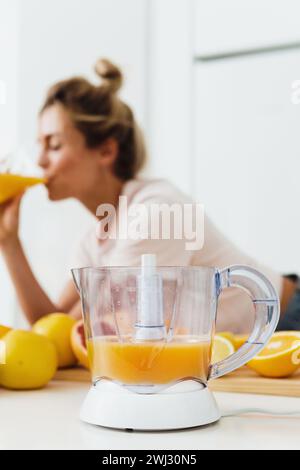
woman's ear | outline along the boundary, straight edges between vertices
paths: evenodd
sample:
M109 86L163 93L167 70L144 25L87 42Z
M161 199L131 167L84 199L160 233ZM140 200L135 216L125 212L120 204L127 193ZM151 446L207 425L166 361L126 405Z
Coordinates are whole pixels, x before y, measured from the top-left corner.
M111 166L115 161L118 155L119 151L119 145L117 141L113 138L107 138L99 147L99 160L101 165L106 166Z

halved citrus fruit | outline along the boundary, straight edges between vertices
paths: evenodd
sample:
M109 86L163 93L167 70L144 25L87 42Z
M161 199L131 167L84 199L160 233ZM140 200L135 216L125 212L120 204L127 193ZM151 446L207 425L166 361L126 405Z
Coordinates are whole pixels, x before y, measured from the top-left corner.
M87 350L84 329L84 324L83 320L79 320L73 327L71 333L71 343L73 352L79 363L81 365L88 369L90 368Z
M223 360L234 353L235 351L234 345L232 343L229 339L224 337L224 336L219 335L215 335L213 343L212 354L212 361L213 365L215 363Z
M291 331L289 332L279 332L274 334L270 341L260 354L251 360L247 365L252 369L262 376L274 378L287 377L293 374L300 366L300 332Z
M226 331L224 332L218 332L218 334L216 335L223 337L227 339L234 345L235 345L235 336L232 332Z
M71 333L71 344L73 352L80 365L90 369L90 365L89 361L87 348L84 327L84 320L78 320L73 327ZM102 336L116 335L115 325L113 320L114 319L107 315L98 325L98 329L96 325L93 332Z

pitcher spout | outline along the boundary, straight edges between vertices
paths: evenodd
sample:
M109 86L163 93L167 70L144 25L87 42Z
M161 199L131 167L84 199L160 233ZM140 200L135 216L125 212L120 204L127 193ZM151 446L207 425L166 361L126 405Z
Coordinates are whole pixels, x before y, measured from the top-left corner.
M72 269L71 271L73 279L77 292L81 295L81 282L80 269Z

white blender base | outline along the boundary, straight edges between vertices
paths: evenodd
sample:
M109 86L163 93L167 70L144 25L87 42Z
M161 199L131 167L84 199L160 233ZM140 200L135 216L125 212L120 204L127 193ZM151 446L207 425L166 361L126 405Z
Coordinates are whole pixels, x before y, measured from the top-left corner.
M150 394L142 394L136 393L107 380L102 380L90 389L81 409L80 419L85 422L111 428L141 430L167 430L189 428L213 423L220 419L220 413L214 397L208 388L194 381L190 380L175 384L158 393Z

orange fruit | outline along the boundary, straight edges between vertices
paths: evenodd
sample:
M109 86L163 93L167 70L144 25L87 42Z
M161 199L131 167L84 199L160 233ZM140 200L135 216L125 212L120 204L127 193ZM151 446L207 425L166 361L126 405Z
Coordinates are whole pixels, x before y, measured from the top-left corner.
M254 370L259 374L266 377L274 378L287 377L293 374L300 366L300 332L292 331L288 332L281 332L275 333L265 348L247 364L250 368Z
M233 342L236 350L238 349L248 340L249 336L250 335L244 334L242 335L234 335L234 337Z
M71 333L71 344L73 352L77 359L80 365L81 365L88 369L90 368L86 344L86 341L84 329L84 324L83 320L79 320L73 327Z
M54 313L43 317L33 325L33 331L50 339L56 346L58 357L58 367L61 368L70 367L75 365L77 361L72 349L71 342L71 331L76 321L75 319L68 315L63 313Z

